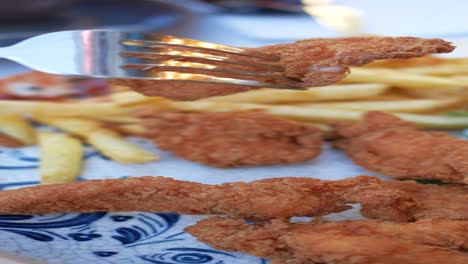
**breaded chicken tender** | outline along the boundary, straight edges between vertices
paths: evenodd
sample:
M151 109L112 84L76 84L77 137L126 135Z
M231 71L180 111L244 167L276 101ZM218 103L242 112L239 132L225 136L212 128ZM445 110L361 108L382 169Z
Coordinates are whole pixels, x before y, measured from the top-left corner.
M443 219L464 220L468 220L468 186L462 185L445 185L421 184L414 181L382 181L383 184L388 187L397 189L406 192L414 198L418 205L418 209L413 211L413 219Z
M322 86L332 84L344 78L349 71L349 66L360 66L376 60L384 59L417 57L430 54L451 52L454 48L450 43L440 39L425 39L410 37L354 37L352 38L316 39L307 39L292 43L276 45L249 49L278 56L281 60L276 64L285 68L283 75L288 80L302 87ZM193 100L208 97L232 94L258 88L234 85L193 83L180 81L181 82L166 81L117 79L113 81L114 84L127 86L143 94L151 96L161 96L175 100ZM257 70L247 67L242 68L236 70L264 72L268 70L263 69ZM246 76L233 76L219 73L219 77L246 78ZM265 78L249 77L254 80L265 81ZM185 57L182 61L188 61ZM200 62L198 58L194 61Z
M308 178L283 178L258 180L249 183L239 182L211 185L175 180L163 177L146 177L122 179L93 180L63 184L45 185L12 190L0 191L0 214L38 214L76 212L120 211L176 212L186 214L211 214L226 215L254 220L263 220L275 218L289 218L295 216L317 216L344 211L351 208L349 204L360 203L363 211L368 215L382 219L405 221L411 220L413 212L417 209L415 201L404 192L384 186L378 178L365 176L335 181L326 181Z
M152 139L155 144L162 150L170 151L185 159L216 167L234 167L268 165L297 163L313 159L320 154L322 145L321 132L318 128L305 124L284 119L260 112L210 113L147 112L143 116L144 124L148 132L146 136Z
M346 151L347 155L357 164L371 171L380 173L398 179L435 179L451 183L468 183L468 142L452 136L447 133L419 131L414 125L399 118L382 112L373 111L365 114L361 121L355 124L341 122L335 123L335 146Z
M258 226L247 224L243 220L217 217L199 221L196 225L184 229L203 242L217 249L229 251L238 251L273 260L272 263L305 264L405 264L437 264L446 263L457 264L468 263L468 255L465 251L468 247L468 221L440 220L424 220L410 223L375 221L370 220L315 223L290 223L278 220Z

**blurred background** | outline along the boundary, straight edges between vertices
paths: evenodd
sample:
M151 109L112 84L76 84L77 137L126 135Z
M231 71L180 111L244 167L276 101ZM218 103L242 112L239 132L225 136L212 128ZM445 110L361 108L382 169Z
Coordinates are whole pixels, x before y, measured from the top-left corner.
M150 31L195 38L203 40L241 46L254 46L291 41L303 38L320 37L331 37L370 34L385 35L407 35L427 37L459 37L468 36L468 0L447 0L443 1L429 0L385 0L381 1L369 0L247 0L132 0L16 0L14 1L0 1L0 46L6 46L28 37L47 32L72 29L111 28L136 31Z

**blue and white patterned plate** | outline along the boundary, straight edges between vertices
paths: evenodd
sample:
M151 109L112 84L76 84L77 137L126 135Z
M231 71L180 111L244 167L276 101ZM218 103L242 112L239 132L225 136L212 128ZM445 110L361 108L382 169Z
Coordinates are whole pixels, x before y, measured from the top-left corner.
M217 251L202 243L182 231L187 226L192 224L205 216L191 216L172 213L162 213L123 212L119 213L63 214L26 216L12 215L0 215L0 250L12 255L21 256L54 264L78 264L87 261L97 264L121 263L192 264L205 263L220 264L265 263L267 261L244 254ZM113 162L101 156L88 146L86 150L85 168L80 180L103 178L118 178L131 176L158 175L170 176L177 179L216 184L229 181L250 181L267 177L296 176L312 176L324 179L336 179L354 176L365 172L350 162L340 153L329 148L316 160L296 165L235 169L215 169L179 159L168 153L157 150L147 141L140 139L132 139L133 142L161 156L161 161L142 165L124 165ZM19 149L0 148L0 190L5 190L38 184L38 150L35 146Z
M265 260L239 253L216 251L182 231L187 226L192 224L205 216L191 216L160 212L151 213L131 212L116 213L38 215L30 216L4 215L0 217L0 251L10 255L28 257L42 263L55 264L81 264L87 262L97 264L127 263L132 264L221 264L266 263ZM158 150L149 141L133 138L133 142L161 156L161 161L139 165L120 164L104 158L87 146L83 173L80 180L155 175L169 176L178 179L213 184L236 181L249 181L267 178L289 176L306 176L322 179L335 180L363 174L372 174L355 165L340 152L325 146L322 154L315 160L295 165L229 169L211 168L177 158L169 153ZM38 150L36 146L18 149L0 148L0 191L38 184ZM327 217L331 219L354 219L360 217L356 208L348 212ZM461 45L464 52L457 54L468 56L467 45Z

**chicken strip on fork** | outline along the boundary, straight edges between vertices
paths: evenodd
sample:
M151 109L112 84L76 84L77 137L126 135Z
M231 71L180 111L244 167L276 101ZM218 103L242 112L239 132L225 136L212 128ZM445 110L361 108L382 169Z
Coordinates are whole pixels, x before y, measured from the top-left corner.
M315 223L289 223L281 220L277 220L258 226L247 224L243 220L217 217L200 221L195 225L184 229L199 240L219 250L238 251L273 260L277 264L387 264L437 264L446 263L457 264L468 263L468 253L461 251L468 249L468 221L440 220L424 220L412 223L376 221L371 220Z
M211 185L175 180L163 177L146 177L122 179L93 180L62 184L37 186L13 190L0 191L0 214L38 214L76 212L119 211L137 211L174 212L188 214L211 214L226 215L254 220L264 220L274 218L289 218L295 216L315 216L344 211L351 208L349 204L360 203L364 214L383 219L410 221L417 206L413 198L404 192L384 186L378 178L365 176L335 181L325 181L308 178L283 178L259 180L248 183L239 182Z
M381 59L418 57L430 54L451 52L454 48L450 43L440 39L426 39L411 37L355 37L353 38L338 38L328 39L322 38L301 40L297 42L249 49L258 52L262 52L278 56L280 60L277 64L285 68L283 75L299 83L304 87L322 86L336 83L347 75L349 71L349 66L359 66ZM144 94L154 96L161 96L176 100L194 100L207 97L226 95L259 88L258 87L218 84L201 84L169 82L162 81L121 79L115 80L114 84L126 86ZM244 66L236 69L247 71L264 71L264 69L254 69ZM158 59L157 54L154 59ZM235 55L226 55L230 57Z
M335 122L335 146L346 151L347 155L357 164L369 170L398 179L435 179L451 183L468 183L468 142L445 133L420 131L412 124L392 115L381 112L373 111L365 114L360 122L354 124L343 122Z

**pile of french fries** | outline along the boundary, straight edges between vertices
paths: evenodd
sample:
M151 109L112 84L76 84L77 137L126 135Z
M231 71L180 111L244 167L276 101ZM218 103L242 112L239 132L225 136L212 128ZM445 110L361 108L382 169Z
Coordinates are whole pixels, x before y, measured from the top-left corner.
M468 59L444 59L428 57L406 60L391 60L375 62L364 67L352 68L350 74L338 84L301 90L283 90L264 88L231 95L208 98L196 101L186 102L173 101L159 97L148 97L123 87L104 97L59 103L28 101L0 101L0 132L22 142L26 145L40 144L40 174L43 183L52 183L72 181L80 174L83 152L82 142L87 142L104 155L117 162L134 163L152 162L158 160L158 156L128 142L123 135L141 135L145 130L142 121L133 114L144 109L160 111L200 112L232 112L254 110L263 111L269 114L314 125L326 131L331 128L326 124L332 120L358 121L365 111L378 110L388 112L428 129L459 129L468 128L468 115L465 111L468 95ZM59 129L66 133L38 132L30 125L29 119Z
M42 184L59 183L74 181L81 173L84 152L83 147L83 141L92 146L103 155L115 161L125 163L145 163L159 160L158 156L141 148L127 141L123 134L137 134L144 131L131 130L138 119L132 116L130 108L121 107L114 103L105 103L83 102L79 101L59 103L32 101L22 101L2 100L0 104L0 133L22 142L25 146L38 144L40 148L40 166L39 170ZM41 124L56 128L65 133L37 131L29 121L35 121Z

